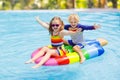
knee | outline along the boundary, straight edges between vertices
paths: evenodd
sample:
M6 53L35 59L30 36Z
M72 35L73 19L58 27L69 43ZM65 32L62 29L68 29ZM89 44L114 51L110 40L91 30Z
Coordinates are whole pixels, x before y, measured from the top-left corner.
M68 44L68 41L63 39L63 43L66 44Z
M54 55L55 55L56 51L54 50L48 50L46 53L51 56Z
M51 55L52 51L51 50L47 50L46 54L47 53Z
M48 50L48 46L47 48L46 46L41 49L43 50Z
M79 48L79 49L81 48L77 45L76 44L73 48L74 50Z

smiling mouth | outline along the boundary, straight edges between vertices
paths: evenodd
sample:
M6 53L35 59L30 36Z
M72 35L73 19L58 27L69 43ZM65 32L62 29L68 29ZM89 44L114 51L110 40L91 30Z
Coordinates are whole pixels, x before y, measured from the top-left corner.
M74 27L75 27L75 25L71 25Z
M55 28L53 29L57 29L59 28Z

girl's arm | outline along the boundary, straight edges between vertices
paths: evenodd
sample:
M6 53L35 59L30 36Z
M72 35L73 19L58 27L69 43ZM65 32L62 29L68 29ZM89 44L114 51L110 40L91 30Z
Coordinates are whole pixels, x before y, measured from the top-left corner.
M63 30L60 32L60 36L61 36L64 37L62 36L74 35L81 32L82 30L80 27L77 31L73 31Z
M49 24L46 23L39 19L38 15L36 18L37 22L45 28L48 29L49 28Z

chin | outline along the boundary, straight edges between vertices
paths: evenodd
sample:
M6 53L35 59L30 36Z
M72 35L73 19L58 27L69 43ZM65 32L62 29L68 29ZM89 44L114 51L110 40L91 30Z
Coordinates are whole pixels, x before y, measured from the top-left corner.
M77 26L72 26L74 28Z

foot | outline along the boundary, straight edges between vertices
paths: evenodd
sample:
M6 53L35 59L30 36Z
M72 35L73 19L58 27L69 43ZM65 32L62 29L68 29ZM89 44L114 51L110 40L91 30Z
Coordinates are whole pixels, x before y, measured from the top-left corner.
M40 65L36 65L31 68L37 69L36 68L40 67Z
M85 57L81 57L81 61L80 62L81 64L86 60Z
M29 60L24 63L26 64L35 63L31 60Z

